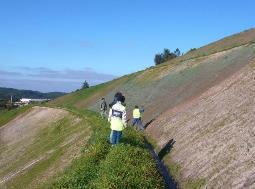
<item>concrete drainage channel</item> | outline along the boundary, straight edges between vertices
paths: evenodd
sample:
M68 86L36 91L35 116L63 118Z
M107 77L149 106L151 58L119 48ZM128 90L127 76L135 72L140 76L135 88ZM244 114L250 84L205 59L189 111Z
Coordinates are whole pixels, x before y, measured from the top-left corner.
M167 167L164 164L160 159L158 155L155 151L153 147L145 137L144 136L145 144L147 148L151 154L154 160L156 161L157 167L163 177L165 183L165 187L168 189L177 189L177 185L173 179L173 178L170 177Z

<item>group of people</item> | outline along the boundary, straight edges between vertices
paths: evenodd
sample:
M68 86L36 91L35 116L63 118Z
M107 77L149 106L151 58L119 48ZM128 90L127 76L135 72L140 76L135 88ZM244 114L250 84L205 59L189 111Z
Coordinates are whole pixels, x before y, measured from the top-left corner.
M125 97L121 92L117 92L114 96L114 98L113 102L109 104L109 108L108 122L109 120L111 126L110 141L111 144L114 145L118 144L122 135L122 132L127 126L126 110ZM142 114L144 111L144 107L140 108L136 105L133 110L133 115L132 126L133 126L138 130L144 130L144 127L142 121ZM107 104L105 98L102 98L100 106L101 114L102 119L107 117Z

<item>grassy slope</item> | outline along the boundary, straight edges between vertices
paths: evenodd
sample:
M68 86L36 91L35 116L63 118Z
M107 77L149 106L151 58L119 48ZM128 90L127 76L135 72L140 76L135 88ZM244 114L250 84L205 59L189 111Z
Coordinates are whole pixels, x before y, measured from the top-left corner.
M89 107L91 110L98 111L99 103L100 98L104 96L108 102L112 101L112 98L115 92L120 91L124 93L126 97L127 107L128 111L132 109L135 104L144 105L146 110L144 116L144 120L149 121L169 108L175 106L181 102L193 97L199 95L210 87L221 81L237 71L251 59L254 55L254 46L251 45L255 39L255 30L253 29L226 38L193 51L164 64L139 72L116 79L110 82L93 87L88 90L81 90L62 97L52 102L53 105L59 106L63 104L67 107L71 105L81 109ZM226 52L212 55L211 54L228 49L232 49ZM249 45L238 48L233 48L245 44L251 44Z
M15 118L19 115L25 112L30 108L32 107L30 106L25 106L17 109L7 110L0 110L0 127L7 123L11 120Z
M50 106L68 107L72 107L79 108L79 109L86 108L93 104L100 99L100 97L105 95L127 82L137 74L132 74L130 75L124 76L118 79L113 80L113 81L102 84L92 87L88 89L80 90L61 97L54 100L49 103Z
M52 105L60 106L63 102L65 107L69 107L73 105L79 109L90 108L93 110L98 110L98 100L104 95L109 103L112 99L113 94L117 91L121 91L127 96L127 108L131 109L134 104L142 104L146 106L146 112L145 117L155 117L155 112L159 113L171 107L173 107L177 104L202 93L201 88L205 90L232 74L237 70L254 58L254 51L255 30L253 29L229 37L198 49L183 56L166 63L131 75L125 76L108 83L93 87L92 88L67 95L52 102ZM188 187L196 188L204 184L204 180L199 180L195 181L191 180L186 182ZM222 53L213 55L211 54L219 52L227 50L226 54ZM240 46L243 47L233 49ZM190 86L196 86L191 88Z
M71 111L76 114L78 109L79 115L81 110L89 107L96 111L98 105L96 102L101 96L105 96L109 102L115 92L119 90L124 92L127 97L128 109L137 103L139 104L144 103L147 107L147 114L151 117L153 108L155 104L149 104L157 98L164 100L163 96L169 92L166 87L173 91L178 90L180 91L173 96L174 103L170 105L174 106L177 103L182 101L185 96L179 99L181 92L187 86L191 84L186 82L191 80L204 70L214 69L216 73L226 65L235 65L235 62L230 57L240 57L240 53L245 54L244 59L254 51L254 48L249 47L233 52L217 61L219 66L214 67L214 62L208 61L204 64L200 64L207 59L206 55L238 46L254 41L254 30L251 30L247 33L243 33L230 37L187 54L168 63L130 75L125 76L110 82L93 87L89 89L83 90L61 97L50 103L51 106L59 106L67 108ZM85 151L79 159L75 160L67 170L56 178L53 179L49 187L56 186L69 186L75 188L79 185L88 185L92 187L103 188L117 187L110 184L120 181L125 177L133 182L139 184L135 177L138 173L144 175L144 170L150 170L151 175L146 175L145 179L149 179L153 186L161 186L162 183L153 163L146 152L146 150L143 146L135 144L125 145L121 145L117 148L111 150L105 142L109 132L109 128L102 132L103 137L99 140L92 140L92 144L88 151ZM7 184L11 187L16 187L21 185L25 187L30 186L38 186L40 178L46 170L57 165L59 158L67 150L61 147L56 150L47 159L42 161L28 171L17 177ZM45 150L49 150L53 146L58 146L67 136L62 133L59 138L59 140L55 140L56 133L59 129L61 125L68 127L68 120L62 120L48 130L44 131L38 135L38 140L33 147L29 151L40 149L40 153ZM106 125L88 111L82 113L84 117L85 127L92 126L100 130ZM127 130L125 139L127 143L131 143L130 138L137 138L141 144L142 140L141 136L137 136L131 131ZM132 153L144 154L145 159L141 159L140 164L132 167L134 163ZM123 161L130 171L140 165L139 172L127 177L127 173L124 165L120 166ZM5 123L15 116L16 112L10 113L5 112L2 117L5 117L1 123ZM122 167L125 174L116 178L114 176ZM120 154L121 162L116 163L112 160ZM176 70L177 65L184 66L184 69ZM96 157L100 158L96 162L90 161ZM190 181L195 186L202 183L203 181L193 183ZM156 102L164 107L164 105L161 100ZM74 132L78 132L84 127L79 127ZM185 85L182 90L177 87L181 85ZM158 95L160 90L164 92L162 96ZM148 168L145 162L151 162ZM76 170L81 171L82 175L78 174ZM165 103L165 108L169 107L168 103ZM157 182L152 178L154 177L160 182ZM90 171L95 167L95 172ZM89 124L85 121L90 119ZM198 78L198 80L203 80L203 78ZM109 165L113 166L112 170ZM202 56L204 58L197 58ZM109 175L109 168L111 174ZM93 175L86 175L89 173Z
M16 158L16 160L8 164L1 168L1 176L6 176L9 172L15 173L26 165L27 165L34 161L39 160L39 161L29 168L22 171L16 176L5 183L6 188L36 188L43 182L63 169L71 161L74 156L79 156L81 146L85 145L89 135L90 134L88 122L84 119L77 121L77 117L69 114L69 115L64 117L57 121L52 123L46 127L40 130L38 134L34 137L35 139L32 143L27 146L22 152L22 156ZM5 146L1 146L4 151ZM12 145L12 151L14 148Z
M17 161L4 167L1 171L2 177L11 171L17 171L21 167L35 160L41 159L31 167L22 171L13 178L7 181L4 185L8 188L34 188L40 187L59 188L63 187L74 188L80 187L103 188L132 188L136 186L140 188L164 188L164 183L156 167L156 164L145 147L142 134L136 132L130 128L124 131L123 144L115 148L111 148L110 144L107 142L110 132L109 123L101 119L94 113L89 111L83 110L75 103L81 99L85 104L93 100L95 95L101 94L106 90L113 90L107 83L86 90L86 93L80 91L69 96L65 96L48 104L52 107L56 106L67 109L72 114L63 118L41 130L37 135L35 141L27 147L23 153L22 157L17 158ZM82 151L81 156L74 160L66 171L62 173L63 165L61 166L61 161L69 161L73 158L72 147L75 143L68 140L71 136L79 134L79 141L84 141L89 134L88 129L89 127L93 129L93 136L90 140L90 145L83 147L85 143L76 146L76 151ZM131 78L129 76L115 81L115 86L123 80L126 81ZM76 118L83 120L74 125L72 123ZM138 161L137 156L141 156ZM60 173L56 176L56 172Z
M106 121L101 119L97 114L86 110L75 110L75 112L85 117L92 125L93 133L89 145L84 148L82 156L74 160L71 166L66 169L63 173L54 178L46 184L41 187L44 188L99 188L164 188L163 181L157 169L154 161L145 147L142 134L135 132L133 129L129 128L124 131L124 135L122 139L123 144L121 144L115 147L111 147L107 140L110 130Z
M73 94L60 98L48 104L51 106L58 106L66 108L73 113L86 119L90 123L93 133L88 146L83 149L83 153L81 157L76 159L67 170L41 187L54 188L77 188L81 187L92 188L164 188L164 184L161 176L156 167L156 164L145 147L143 135L130 128L126 129L123 133L122 144L113 148L111 146L108 141L110 130L109 123L101 119L96 113L83 109L89 106L89 104L99 98L99 96L109 91L113 90L113 88L131 79L136 74L132 74L113 81L113 86L111 82L93 87L88 89L79 91ZM82 102L83 106L79 106Z

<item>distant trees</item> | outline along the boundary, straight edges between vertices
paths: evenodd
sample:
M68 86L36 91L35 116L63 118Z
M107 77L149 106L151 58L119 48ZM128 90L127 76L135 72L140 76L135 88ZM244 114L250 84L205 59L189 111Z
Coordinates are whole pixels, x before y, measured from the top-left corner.
M156 54L154 58L154 62L156 66L157 65L167 61L175 58L181 55L181 52L178 47L174 52L172 52L168 49L166 47L163 51L163 53Z
M196 48L192 48L187 52L191 52L196 50Z
M161 54L156 54L154 59L155 65L161 64L163 62L163 58Z
M174 52L174 53L177 57L181 55L181 53L178 47Z
M80 89L85 89L90 87L88 81L87 83L86 79L82 85L82 88Z

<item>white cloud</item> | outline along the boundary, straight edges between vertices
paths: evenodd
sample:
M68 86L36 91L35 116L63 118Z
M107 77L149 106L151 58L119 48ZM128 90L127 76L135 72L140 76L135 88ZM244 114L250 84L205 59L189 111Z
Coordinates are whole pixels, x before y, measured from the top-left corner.
M67 69L59 71L43 67L32 68L30 67L19 67L16 72L11 72L3 70L0 70L0 86L26 89L37 90L46 92L51 91L58 91L69 92L77 89L81 87L82 83L86 80L88 81L90 85L94 85L108 81L117 77L109 74L99 73L90 68L86 68L82 70Z

